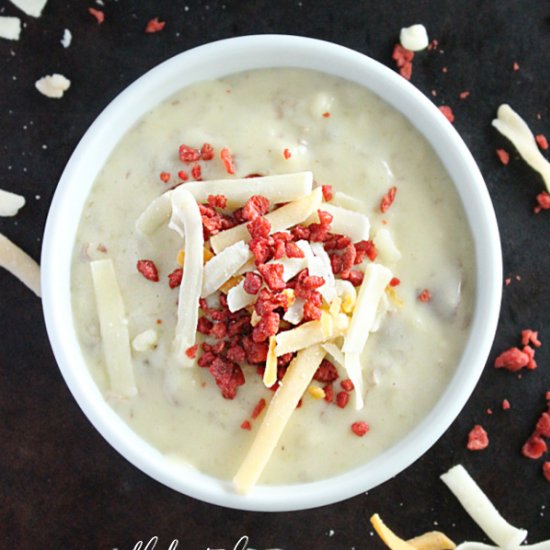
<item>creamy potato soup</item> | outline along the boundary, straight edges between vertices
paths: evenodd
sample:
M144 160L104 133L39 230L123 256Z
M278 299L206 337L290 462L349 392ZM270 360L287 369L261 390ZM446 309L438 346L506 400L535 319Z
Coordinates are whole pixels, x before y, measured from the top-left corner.
M146 114L121 140L97 177L83 212L74 249L72 268L73 311L79 340L91 374L110 405L133 430L170 459L181 461L220 479L232 479L245 459L275 394L261 379L266 356L257 364L240 363L245 382L234 389L234 398L225 398L208 367L195 364L206 353L199 344L226 341L226 349L253 328L240 330L236 339L220 333L214 338L198 335L199 348L185 348L185 358L174 351L180 289L170 284L186 241L163 220L151 231L140 231L135 224L153 201L187 177L189 182L201 175L202 182L255 175L313 174L313 189L325 184L325 203L356 213L361 223L369 220L369 241L377 254L374 262L367 256L352 267L360 279L369 265L380 266L392 281L384 282L375 322L355 329L360 339L371 333L360 355L361 371L355 385L363 384L364 407L358 409L355 392L346 381L352 377L341 364L343 334L332 338L326 358L336 367L339 378L331 382L313 379L291 415L258 481L269 485L304 482L330 477L368 462L404 437L431 411L455 371L468 335L475 291L473 242L458 195L432 148L403 116L365 88L328 75L304 70L277 69L252 71L190 86ZM126 323L110 340L128 339L136 394L124 397L112 390L91 269L93 261L112 259ZM212 145L213 159L183 162L178 149L183 144L200 151L204 143ZM255 272L254 256L225 288L243 280L244 271ZM353 319L353 305L345 311L345 296L336 304L337 315ZM220 308L219 291L206 297L207 307ZM262 398L267 406L255 419L252 412ZM323 324L330 314L324 301L320 308ZM294 329L293 323L281 320L281 329ZM360 295L361 282L357 279L352 286ZM159 280L147 275L153 265ZM320 221L314 216L301 225ZM250 317L254 306L242 310ZM304 242L313 251L316 243ZM192 239L186 226L185 239ZM343 250L328 250L330 256Z

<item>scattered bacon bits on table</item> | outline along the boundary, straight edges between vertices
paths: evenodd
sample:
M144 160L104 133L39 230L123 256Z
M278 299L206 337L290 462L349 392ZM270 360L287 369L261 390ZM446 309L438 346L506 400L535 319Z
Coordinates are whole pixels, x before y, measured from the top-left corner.
M527 458L533 459L535 460L540 458L543 454L547 452L547 446L545 442L538 434L534 433L529 438L523 446L521 451L523 455Z
M430 292L428 289L424 289L418 296L418 300L425 303L431 301L432 297Z
M392 205L395 199L397 191L397 186L392 186L384 196L381 200L380 207L380 213L386 213Z
M538 205L534 208L534 212L537 214L541 211L550 209L550 195L548 192L544 191L536 196L537 204Z
M105 19L105 15L103 11L90 7L89 9L88 7L88 12L95 18L98 24L102 24L103 23Z
M539 147L543 150L548 150L549 146L547 139L543 134L539 134L535 136L535 139Z
M506 150L502 149L498 149L497 148L496 153L500 161L503 165L508 165L509 163L510 158L509 154Z
M351 425L351 429L353 433L359 437L362 437L369 432L370 428L368 424L366 422L362 421L357 421L359 422L355 422Z
M439 109L449 122L453 123L455 119L454 113L453 112L450 106L444 105L438 107Z
M470 95L470 91L464 91L460 93L459 94L459 99L463 100L469 97Z
M507 398L502 401L502 410L509 410L511 407L510 403Z
M546 461L545 463L544 461L542 468L545 479L550 482L550 461Z
M397 67L399 70L399 74L406 79L410 80L412 73L412 61L415 55L412 51L405 49L402 45L398 43L394 47L392 55L392 59L396 62Z
M509 348L500 354L495 360L494 367L497 368L502 368L514 372L522 369L526 367L530 369L536 368L536 365L530 356L529 352L527 352L525 348L532 349L527 346L522 350L516 347Z
M483 450L487 448L489 444L489 440L488 435L484 428L480 424L476 424L468 434L468 438L467 449L471 451L478 451Z
M541 346L542 344L538 338L538 331L534 331L530 329L525 329L521 331L521 342L523 346L532 345L537 348Z
M137 261L137 270L148 280L154 282L159 282L159 276L157 268L155 264L152 260L143 259Z
M513 65L513 70L515 71L519 71L519 67L520 68L518 63L516 62L514 62Z
M164 29L166 22L164 21L160 21L158 17L155 17L148 21L144 32L150 34L162 31Z

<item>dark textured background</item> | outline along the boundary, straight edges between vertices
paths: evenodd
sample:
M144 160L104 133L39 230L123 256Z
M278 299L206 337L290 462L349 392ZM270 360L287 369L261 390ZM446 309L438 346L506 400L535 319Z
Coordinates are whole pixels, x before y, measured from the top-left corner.
M185 497L148 478L118 455L95 431L79 409L65 385L50 350L42 318L40 301L6 272L0 271L0 324L2 344L0 368L0 546L4 548L132 548L137 541L159 535L158 548L167 548L173 539L179 539L181 549L232 548L241 535L248 535L252 547L358 549L383 548L373 535L367 518L377 510L397 532L410 536L438 527L456 540L486 540L437 476L459 461L465 465L511 522L529 529L531 543L550 537L550 484L541 476L541 462L522 458L519 450L545 406L544 392L550 389L550 343L548 274L550 265L550 213L531 214L535 195L544 189L540 178L513 154L509 167L500 165L494 149L511 146L489 126L499 103L508 102L523 115L536 133L545 132L550 139L550 2L546 0L345 1L307 0L300 2L248 1L104 1L105 23L99 26L86 10L95 3L49 1L40 19L32 19L1 0L0 13L20 16L26 25L19 42L0 41L0 187L26 195L27 204L16 218L0 218L0 230L38 259L49 204L64 166L83 133L108 102L145 71L173 55L209 41L239 35L271 32L297 34L330 40L358 50L392 67L391 52L401 27L422 21L433 38L437 38L444 53L420 53L415 58L412 82L437 102L453 106L456 126L478 162L494 202L502 237L505 275L522 276L505 288L500 324L488 367L466 408L440 441L421 459L396 478L368 493L338 504L310 511L274 514L230 511ZM518 377L490 366L498 351L518 343L518 332L527 326L540 330L543 347L537 351L538 369ZM34 88L35 79L59 71L73 82L62 100L45 99ZM484 452L470 453L465 448L467 432L478 421L488 429L492 444ZM155 15L168 22L163 33L144 35L145 23ZM73 32L73 44L66 50L59 43L65 26ZM513 408L506 413L499 409L502 398L509 398ZM457 99L462 90L472 91L467 101ZM511 69L516 60L521 70Z

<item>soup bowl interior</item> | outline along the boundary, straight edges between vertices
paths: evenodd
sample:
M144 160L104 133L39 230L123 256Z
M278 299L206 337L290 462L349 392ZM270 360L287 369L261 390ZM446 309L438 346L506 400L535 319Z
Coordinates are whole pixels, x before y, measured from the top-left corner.
M470 153L457 133L430 100L408 82L376 61L346 48L322 41L292 36L265 35L229 39L205 45L175 56L147 73L121 93L101 114L87 131L68 162L55 194L48 217L42 253L42 281L44 314L51 344L62 374L76 400L93 425L114 448L142 471L171 488L204 501L243 510L278 511L310 508L336 502L372 488L402 471L432 446L458 415L478 381L493 341L500 305L502 273L500 243L494 212L482 177ZM97 175L117 143L139 118L179 90L194 83L248 70L271 67L303 68L324 72L362 85L381 97L405 116L433 147L455 185L474 239L476 295L470 333L460 361L453 376L434 408L406 437L367 464L348 472L322 481L282 486L258 486L247 497L236 494L229 483L204 474L186 465L173 463L132 431L107 403L92 379L79 346L72 313L70 283L72 249L84 204Z

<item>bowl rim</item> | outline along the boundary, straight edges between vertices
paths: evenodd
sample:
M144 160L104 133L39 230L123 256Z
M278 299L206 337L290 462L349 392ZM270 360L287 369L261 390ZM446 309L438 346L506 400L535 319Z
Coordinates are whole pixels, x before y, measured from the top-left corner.
M64 379L81 409L101 435L130 462L154 479L182 493L207 502L231 508L254 511L287 511L312 508L337 502L373 488L404 470L435 444L461 411L478 381L490 351L498 321L502 288L502 255L495 213L482 176L470 152L457 132L432 102L410 83L385 66L361 53L333 43L299 36L268 34L231 38L209 43L180 53L151 69L120 93L93 122L70 157L54 195L47 219L42 249L42 274L43 310L50 343ZM130 429L103 398L84 362L74 328L71 302L70 266L74 236L83 205L97 174L119 139L144 113L182 88L195 82L253 69L272 67L293 67L317 70L355 82L371 90L404 115L431 145L448 172L460 197L474 239L476 294L470 332L462 358L445 391L428 415L403 439L364 465L330 478L308 483L276 486L258 486L247 496L235 494L230 483L206 475L187 465L173 463ZM63 246L69 233L72 247Z

